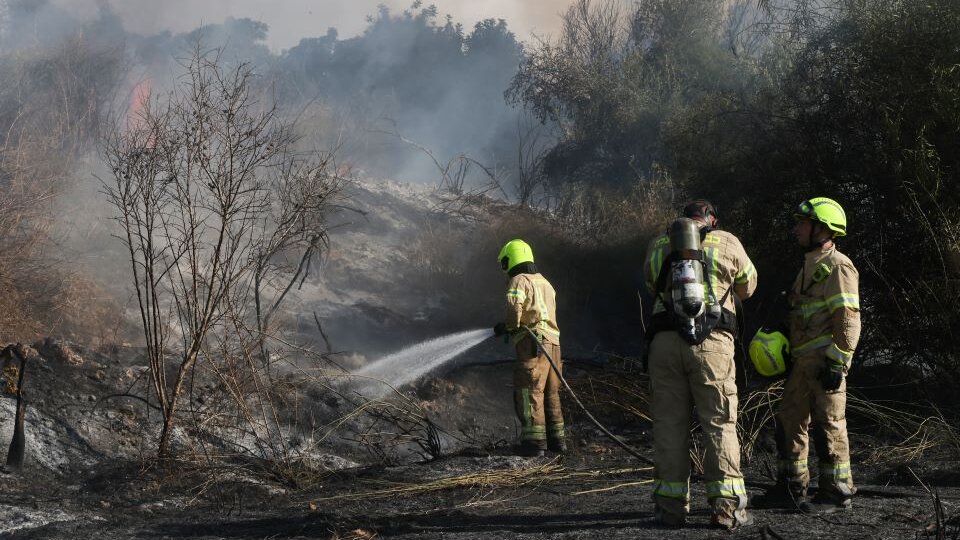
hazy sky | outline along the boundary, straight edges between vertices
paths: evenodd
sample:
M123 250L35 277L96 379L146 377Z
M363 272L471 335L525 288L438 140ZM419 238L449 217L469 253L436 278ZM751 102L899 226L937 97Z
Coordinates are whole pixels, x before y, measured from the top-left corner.
M366 25L365 16L376 12L378 4L385 4L396 14L411 6L411 0L108 0L122 18L128 29L140 33L150 34L168 30L175 32L191 30L202 24L220 23L226 17L247 17L267 23L270 28L268 45L276 51L296 45L302 37L313 37L325 34L328 27L337 27L341 39L358 34ZM505 18L509 27L521 40L528 41L532 35L557 34L560 22L559 15L574 0L425 0L424 5L436 4L441 16L448 14L469 29L478 21L487 18ZM53 0L54 3L82 17L93 16L98 0Z

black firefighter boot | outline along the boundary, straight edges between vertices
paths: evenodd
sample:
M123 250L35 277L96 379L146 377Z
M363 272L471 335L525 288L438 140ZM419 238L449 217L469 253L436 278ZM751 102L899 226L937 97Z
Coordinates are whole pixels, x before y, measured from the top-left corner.
M761 494L751 497L749 507L757 509L800 509L802 504L806 502L806 490L797 486L793 490L787 482L781 480Z
M564 438L548 438L547 446L548 450L555 453L562 454L566 452L567 448Z
M519 456L526 457L541 457L545 455L545 448L540 444L530 441L523 441L519 446L517 453Z
M805 513L819 515L830 514L843 511L848 510L852 507L852 502L850 498L839 499L835 499L828 497L821 497L818 495L811 500L802 502L799 507L801 511Z
M811 514L829 514L849 510L852 506L852 498L856 491L856 487L849 487L845 484L833 485L828 484L820 487L812 500L806 501L800 505L801 511Z

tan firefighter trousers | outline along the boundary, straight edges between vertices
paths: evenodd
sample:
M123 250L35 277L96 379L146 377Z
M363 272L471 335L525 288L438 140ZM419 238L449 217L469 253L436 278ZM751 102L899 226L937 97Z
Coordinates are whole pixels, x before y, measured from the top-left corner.
M516 412L521 425L521 442L545 448L547 440L560 441L564 436L564 426L559 393L560 381L545 355L540 352L532 338L526 337L516 344L517 360L514 370L514 400ZM562 373L562 364L559 345L543 342L543 346Z
M849 446L845 415L846 397L846 376L837 390L828 392L823 389L819 376L825 364L824 349L795 359L791 373L785 385L782 399L776 417L779 460L778 467L778 479L786 484L795 495L805 496L810 478L807 464L808 452L808 433L813 436L815 447L819 462L819 486L820 494L838 501L851 497L855 492L850 465Z
M703 464L707 495L715 513L728 517L745 508L747 500L740 464L740 449L736 428L738 399L735 378L733 337L726 331L715 331L700 345L690 345L674 331L663 331L656 334L650 346L649 358L655 462L654 500L659 510L677 517L686 515L689 510L691 408L695 407L704 433L706 456Z

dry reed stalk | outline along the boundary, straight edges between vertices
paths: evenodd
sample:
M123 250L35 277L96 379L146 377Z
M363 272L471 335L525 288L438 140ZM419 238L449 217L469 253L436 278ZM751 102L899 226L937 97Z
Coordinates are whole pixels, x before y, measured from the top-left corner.
M740 403L738 418L738 431L740 436L743 458L748 461L752 459L756 443L765 427L773 422L777 404L781 398L783 387L783 381L776 381L763 389L749 393Z
M900 442L875 448L864 462L873 464L886 463L901 463L920 459L925 452L936 448L960 451L960 434L937 408L933 408L932 414L919 414L913 411L923 410L915 404L871 401L848 392L847 399L847 415L881 426L882 431L898 438ZM777 381L763 389L749 393L741 402L738 428L740 433L743 454L746 459L752 458L755 444L765 426L773 423L776 407L782 395L784 381Z
M888 463L904 463L920 459L928 451L936 448L956 452L960 451L960 438L955 428L936 407L932 415L926 416L903 410L909 408L916 409L915 405L892 403L887 404L865 400L851 395L848 399L848 410L883 427L902 439L900 443L877 447L864 462L873 464Z
M338 495L316 499L312 502L331 501L358 501L385 497L417 495L431 492L461 488L473 489L478 488L490 489L501 487L520 487L575 479L579 482L590 481L606 481L607 477L627 474L652 471L652 467L607 469L575 470L568 470L554 461L523 468L487 471L443 478L432 481L413 484L389 482L374 482L374 484L385 484L389 487L384 488Z

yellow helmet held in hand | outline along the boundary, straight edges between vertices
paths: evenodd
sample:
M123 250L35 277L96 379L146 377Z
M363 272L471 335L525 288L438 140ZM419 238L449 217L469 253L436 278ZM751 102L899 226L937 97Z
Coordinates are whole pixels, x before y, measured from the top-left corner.
M795 217L805 217L822 223L828 228L836 234L833 235L839 237L846 235L847 223L846 215L840 204L833 200L825 197L817 197L802 202L795 213Z
M522 240L518 239L514 239L503 246L498 256L498 260L503 270L507 272L517 265L526 262L534 262L533 252L530 246Z
M771 377L781 375L786 372L788 363L790 359L790 344L786 336L780 331L764 327L755 334L749 345L749 356L757 372L764 376Z

